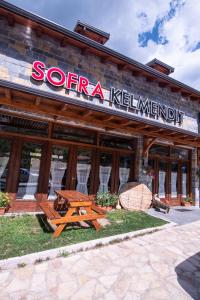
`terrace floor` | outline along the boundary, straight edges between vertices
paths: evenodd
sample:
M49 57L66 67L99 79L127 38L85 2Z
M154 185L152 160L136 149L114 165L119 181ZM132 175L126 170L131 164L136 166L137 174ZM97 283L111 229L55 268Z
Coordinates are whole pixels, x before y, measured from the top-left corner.
M181 206L177 206L175 207L171 207L170 210L169 214L165 214L163 210L157 211L153 208L147 210L147 213L152 216L157 217L164 220L176 223L179 225L181 225L193 222L200 220L200 208L193 206L187 207Z
M178 300L200 299L200 244L199 240L200 234L200 221L175 227L119 243L80 253L66 257L60 257L50 261L43 262L39 264L31 265L20 268L0 272L0 299L47 300L51 299L96 300L108 299L109 300L121 299L128 300Z

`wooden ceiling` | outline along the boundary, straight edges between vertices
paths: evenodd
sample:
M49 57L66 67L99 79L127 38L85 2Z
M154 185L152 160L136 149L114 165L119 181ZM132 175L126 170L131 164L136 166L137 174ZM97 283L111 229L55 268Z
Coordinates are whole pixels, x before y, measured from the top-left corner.
M50 123L64 124L65 122L72 121L78 121L91 126L108 131L118 131L131 134L139 134L151 138L163 138L176 144L200 147L200 136L187 132L175 131L174 128L167 128L161 124L148 124L144 121L140 121L109 114L104 112L101 112L70 104L64 103L60 101L50 99L36 96L32 94L8 88L0 87L0 113L5 114L5 110L4 106L11 108L9 112L8 108L6 112L9 116L9 114L23 117L23 113L21 114L14 110L21 110L29 113L29 119L36 120L46 121Z

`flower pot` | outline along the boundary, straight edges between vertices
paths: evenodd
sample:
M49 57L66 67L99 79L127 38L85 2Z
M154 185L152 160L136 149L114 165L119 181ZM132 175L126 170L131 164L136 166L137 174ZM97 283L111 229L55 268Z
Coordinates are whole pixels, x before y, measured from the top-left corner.
M191 206L192 205L191 202L184 202L183 205L187 207Z
M3 207L0 207L0 215L4 215L5 213L5 209L7 208Z
M109 211L110 211L114 208L111 206L106 206L96 205L99 207L104 210Z

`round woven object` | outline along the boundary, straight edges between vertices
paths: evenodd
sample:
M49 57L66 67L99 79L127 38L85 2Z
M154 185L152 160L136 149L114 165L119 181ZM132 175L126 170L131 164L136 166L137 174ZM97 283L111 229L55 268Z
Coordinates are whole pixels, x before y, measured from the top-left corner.
M126 184L125 184L122 190L121 191L119 198L120 203L123 208L129 210L145 210L150 207L150 206L152 199L152 194L148 187L144 184L136 182L130 182Z

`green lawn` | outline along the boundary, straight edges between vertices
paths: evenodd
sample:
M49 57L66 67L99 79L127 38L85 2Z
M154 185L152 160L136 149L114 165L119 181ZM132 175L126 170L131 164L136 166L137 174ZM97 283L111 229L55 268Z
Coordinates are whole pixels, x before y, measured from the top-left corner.
M108 218L112 224L96 232L93 227L87 228L74 228L70 227L66 228L58 238L53 238L50 228L46 225L41 216L37 216L5 217L0 217L0 259L4 259L10 257L18 256L49 249L68 245L81 242L100 238L133 231L145 228L159 226L167 223L166 222L148 215L142 212L130 212L123 210L118 210L108 213Z

